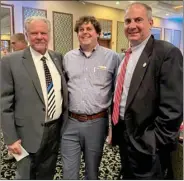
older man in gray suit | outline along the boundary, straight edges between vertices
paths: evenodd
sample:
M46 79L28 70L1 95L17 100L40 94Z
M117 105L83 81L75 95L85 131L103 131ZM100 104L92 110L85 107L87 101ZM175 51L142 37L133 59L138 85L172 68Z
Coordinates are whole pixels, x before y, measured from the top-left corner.
M40 17L31 17L25 20L25 30L30 46L26 49L8 55L2 58L1 65L2 74L1 75L1 114L3 133L5 142L8 146L9 151L15 154L22 154L21 145L29 154L29 155L17 162L17 168L16 179L53 179L56 163L60 138L60 129L63 129L66 121L68 112L67 107L67 90L65 81L62 70L62 55L47 49L49 40L50 28L50 23L46 18Z

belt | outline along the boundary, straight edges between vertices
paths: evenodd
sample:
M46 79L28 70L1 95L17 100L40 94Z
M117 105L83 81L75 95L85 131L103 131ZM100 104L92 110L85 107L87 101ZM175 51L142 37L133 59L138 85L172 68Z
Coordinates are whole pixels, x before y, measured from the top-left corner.
M78 121L85 122L89 120L93 120L99 118L101 118L107 116L107 110L105 110L96 114L90 115L82 114L78 114L70 112L69 111L69 116L78 120Z

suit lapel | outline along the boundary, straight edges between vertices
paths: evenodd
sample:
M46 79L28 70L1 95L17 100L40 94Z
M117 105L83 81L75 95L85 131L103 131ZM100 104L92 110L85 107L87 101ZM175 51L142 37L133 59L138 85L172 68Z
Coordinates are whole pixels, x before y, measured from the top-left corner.
M49 50L48 52L57 69L60 74L62 73L61 66L61 62L62 64L61 59L62 58L57 57L55 52L54 54L54 52Z
M61 82L62 86L61 89L63 97L64 98L66 98L67 96L67 86L65 80L64 75L62 71L62 57L59 57L59 55L57 56L55 52L51 51L49 51L49 54L53 61L57 69L61 76ZM63 109L66 109L67 105L67 101L64 99L63 100Z
M25 49L23 57L23 63L26 69L30 76L34 86L40 98L43 103L44 104L45 104L43 95L40 82L36 69L36 68L33 61L31 53L29 48Z
M153 41L153 36L151 36L148 41L138 61L135 69L133 74L131 82L127 99L126 107L126 111L135 96L142 81L147 69L149 65L150 59L150 55L152 51Z

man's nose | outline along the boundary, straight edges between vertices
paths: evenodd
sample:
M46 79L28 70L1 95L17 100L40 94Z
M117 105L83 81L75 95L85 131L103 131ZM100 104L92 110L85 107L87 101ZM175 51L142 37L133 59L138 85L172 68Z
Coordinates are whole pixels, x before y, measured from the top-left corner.
M129 25L129 28L136 28L136 24L135 21L132 20Z
M41 39L42 38L42 34L40 33L38 33L37 36L38 39Z
M85 28L83 32L84 34L88 32L87 31Z

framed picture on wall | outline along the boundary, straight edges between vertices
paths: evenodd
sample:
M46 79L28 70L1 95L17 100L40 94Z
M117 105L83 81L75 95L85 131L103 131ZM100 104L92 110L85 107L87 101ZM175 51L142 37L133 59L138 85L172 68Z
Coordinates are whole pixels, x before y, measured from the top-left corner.
M40 16L48 18L47 17L47 10L34 8L28 7L22 7L22 11L23 25L25 20L25 19L32 16ZM23 30L24 32L24 29Z
M11 52L10 42L10 38L13 33L14 35L14 5L6 4L1 3L1 12L0 10L1 18L1 56L3 56L10 52Z
M59 52L63 54L64 55L69 51L73 49L73 16L72 14L59 12L54 11L52 12L53 18L53 44L54 50Z
M172 43L172 29L170 29L164 28L164 40L169 42Z
M1 16L1 35L5 34L9 34L10 35L14 34L14 5L7 4L1 3L1 14L0 12Z
M117 24L117 36L116 41L117 39L116 44L116 50L118 53L122 53L124 49L128 49L129 45L129 42L124 33L124 22L122 22L118 21Z
M181 39L181 31L179 30L174 30L173 40L173 44L180 49Z
M153 27L151 30L151 34L153 35L155 39L160 40L161 40L162 36L161 38L162 30L162 28L158 27Z

